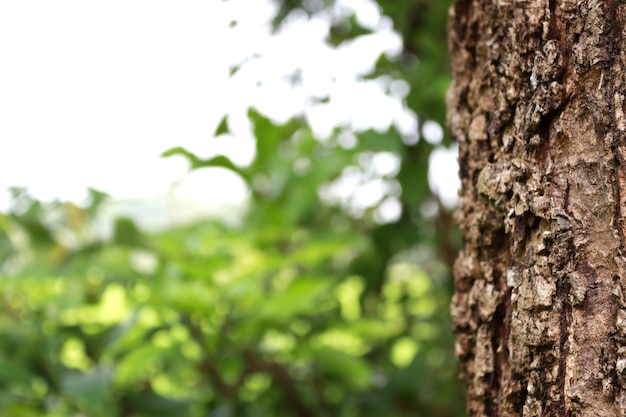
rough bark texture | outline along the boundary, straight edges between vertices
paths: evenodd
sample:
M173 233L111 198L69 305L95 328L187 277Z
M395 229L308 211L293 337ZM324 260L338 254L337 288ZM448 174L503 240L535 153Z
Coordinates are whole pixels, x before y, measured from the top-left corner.
M466 244L455 265L455 293L452 308L462 375L468 386L468 415L473 416L626 416L626 271L624 218L626 214L626 121L624 117L626 89L626 55L624 48L626 5L616 0L457 0L450 13L449 30L453 80L448 96L448 128L460 146L462 193L457 216Z

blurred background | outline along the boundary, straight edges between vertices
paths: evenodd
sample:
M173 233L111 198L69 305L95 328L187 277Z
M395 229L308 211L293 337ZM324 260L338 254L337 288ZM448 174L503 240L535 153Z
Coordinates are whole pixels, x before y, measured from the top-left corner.
M88 417L383 416L464 416L464 392L458 380L448 307L452 291L451 267L461 242L452 220L458 186L456 148L445 132L445 94L449 81L446 36L447 0L192 0L178 3L149 0L95 2L41 1L0 3L0 258L0 416Z

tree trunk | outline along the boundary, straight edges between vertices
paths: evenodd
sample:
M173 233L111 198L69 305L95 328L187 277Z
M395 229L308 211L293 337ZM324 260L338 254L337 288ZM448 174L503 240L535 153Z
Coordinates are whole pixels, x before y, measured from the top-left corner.
M450 13L449 36L453 82L448 94L448 128L460 147L459 156L462 190L456 215L464 238L464 247L455 264L455 294L451 308L457 336L456 353L460 360L462 377L468 385L468 415L473 416L626 416L626 258L624 228L626 189L626 125L624 105L626 93L626 56L624 49L626 5L616 0L457 0Z

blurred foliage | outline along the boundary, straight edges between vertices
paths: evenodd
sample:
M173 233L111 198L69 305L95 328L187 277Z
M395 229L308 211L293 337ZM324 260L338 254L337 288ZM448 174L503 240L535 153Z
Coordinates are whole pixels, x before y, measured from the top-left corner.
M182 148L169 149L163 156L187 158L192 170L219 166L239 174L251 190L248 214L240 228L228 227L214 220L147 234L128 218L117 218L110 237L93 233L107 195L92 189L90 203L84 208L68 202L41 203L22 189L13 189L13 208L0 216L0 415L19 417L297 416L463 416L463 392L457 380L448 308L451 286L450 268L458 245L450 217L427 186L428 158L434 146L423 140L408 145L395 130L355 132L355 147L339 147L341 131L324 141L318 140L303 120L295 119L280 126L252 108L248 114L256 139L256 158L248 167L237 166L222 154L205 160ZM443 94L448 81L445 36L447 2L410 0L379 1L382 11L391 18L404 40L403 56L394 62L382 56L372 77L384 74L407 81L412 88L405 102L423 120L444 121ZM346 172L381 182L388 193L369 207L357 211L349 202L332 197L332 187ZM332 2L283 1L275 22L276 26L297 7L315 14ZM368 32L351 19L350 30L331 30L330 44L337 45ZM383 154L400 160L398 169L377 176L371 172L371 161ZM398 200L402 214L391 220L381 219L380 208L389 199ZM216 131L216 136L230 132L226 115Z

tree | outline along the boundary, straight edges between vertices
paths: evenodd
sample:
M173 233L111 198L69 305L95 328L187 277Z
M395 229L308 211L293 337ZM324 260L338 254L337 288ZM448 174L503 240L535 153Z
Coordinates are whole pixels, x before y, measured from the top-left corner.
M462 377L468 386L468 413L472 416L554 416L558 415L607 416L626 415L626 313L623 293L626 262L622 206L626 195L624 98L625 94L623 38L625 6L617 1L575 0L518 1L458 0L449 13L449 36L453 82L448 94L448 127L459 143L462 189L457 215L465 245L454 266L455 288L452 311L457 336L456 353L462 364Z
M450 265L456 252L456 236L450 233L450 212L438 206L427 180L429 157L437 145L425 140L406 140L396 129L351 131L349 126L338 126L330 138L317 138L303 115L281 124L253 106L247 114L256 141L255 157L248 165L237 165L223 154L205 158L179 146L169 150L163 156L187 159L191 170L225 168L240 176L250 189L247 214L236 227L208 219L159 231L144 230L127 217L106 221L107 195L92 189L86 207L69 202L38 202L24 189L13 189L12 208L0 217L0 415L60 417L257 416L459 416L463 413L462 388L457 382L448 304L451 293ZM444 121L443 97L448 81L443 33L446 2L435 0L385 1L379 4L401 32L405 51L397 58L381 55L371 73L361 75L364 82L407 81L406 104L422 121ZM353 211L349 199L324 192L340 182L346 172L366 184L374 180L388 188L386 198ZM338 50L372 33L354 15L334 16L327 41ZM335 2L284 0L275 21L277 31L284 19L302 18L302 14L332 16ZM389 197L397 199L402 211L398 219L377 218L378 208ZM397 168L373 173L374 160L382 156L398 161ZM213 136L228 134L233 116L226 114ZM341 146L342 132L355 136L353 145ZM232 68L233 77L243 74L248 62ZM311 104L323 104L334 98L310 97ZM451 144L450 137L442 139L443 147ZM244 23L229 25L234 31ZM300 82L297 70L292 83Z

